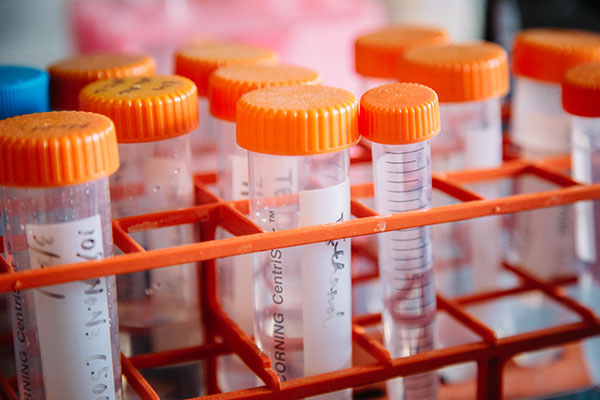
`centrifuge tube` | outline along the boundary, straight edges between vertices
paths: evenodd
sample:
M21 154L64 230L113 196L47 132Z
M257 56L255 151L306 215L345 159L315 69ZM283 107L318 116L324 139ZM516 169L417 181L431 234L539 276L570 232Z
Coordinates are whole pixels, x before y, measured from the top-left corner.
M572 173L575 180L588 184L596 184L600 182L600 62L579 65L567 71L562 84L562 102L564 110L571 116L572 146ZM583 302L594 309L596 313L600 313L600 200L575 202L575 223L576 253L582 267L580 282L581 295ZM584 355L587 359L592 379L596 384L600 383L600 337L586 339L584 343Z
M445 43L449 41L449 35L442 29L427 26L409 25L394 25L366 34L356 39L354 48L355 62L355 70L360 76L360 94L379 85L397 81L398 62L402 54L409 49L421 46ZM355 314L381 313L380 286L376 279L353 286L354 298L353 306ZM351 166L351 179L354 184L372 182L373 180L371 163L358 163ZM372 262L365 262L361 257L352 266L358 274L372 272L374 267ZM376 248L376 237L372 235L355 238L355 243L371 248ZM371 197L362 200L366 205L374 208ZM357 145L356 150L360 149Z
M190 162L190 133L198 124L196 87L190 80L177 76L154 76L118 78L94 82L83 89L80 97L82 109L99 113L110 117L115 124L122 166L111 178L112 211L115 218L193 206L194 196ZM191 264L121 275L117 279L119 290L120 321L122 326L148 327L181 323L198 317L195 265ZM194 232L191 226L182 225L141 232L135 237L145 249L154 249L194 242Z
M218 148L219 159L218 166L218 186L221 197L228 201L248 198L248 152L236 144L235 130L236 104L238 99L247 92L265 87L320 84L321 78L315 71L305 68L287 65L239 65L221 68L213 73L209 82L208 95L211 113L215 119L215 131L219 137ZM228 314L247 334L252 335L253 329L253 319L252 268L250 255L242 255L217 260L220 303ZM220 387L227 391L255 386L258 382L254 374L245 367L233 356L224 356L219 361L219 375ZM222 238L228 235L222 230L219 234Z
M49 111L48 98L48 74L44 71L30 67L13 65L2 65L0 69L0 120L19 115ZM11 329L10 314L8 307L9 293L1 293L0 298L0 334L8 335ZM11 371L14 363L11 356L0 356L0 368L4 371ZM4 208L2 204L2 196L0 192L0 238L4 232Z
M432 169L436 173L461 169L490 168L500 166L502 159L501 98L508 92L509 80L507 54L501 47L492 43L478 42L462 44L444 44L408 50L399 62L398 76L401 81L418 82L433 88L439 96L442 134L431 141ZM436 285L441 292L452 297L482 290L489 290L497 285L501 277L501 247L502 227L500 218L492 216L469 221L436 225L433 230L436 259ZM463 338L448 326L450 322L444 313L439 320L440 342L446 345L458 345ZM475 368L450 367L444 370L444 378L448 381L462 380L475 374ZM499 186L494 183L479 183L471 186L473 190L489 198L499 197ZM455 201L439 192L433 192L433 205L446 205ZM497 312L490 323L496 328L503 323L502 312Z
M48 66L48 71L50 75L50 104L53 110L79 110L79 93L84 86L97 80L130 76L149 76L155 74L155 62L150 56L116 53L89 53L66 58L58 61Z
M94 82L83 89L80 96L81 108L108 116L114 121L122 165L110 180L113 217L118 218L194 206L194 194L191 168L190 133L198 126L197 87L187 78L175 76L117 78ZM190 263L121 275L117 277L122 349L126 355L168 350L201 344L202 338L199 304L197 264ZM136 232L131 235L145 249L150 250L192 243L198 240L198 232L193 223ZM200 381L199 373L190 372L195 365L179 374L176 383L164 383L168 374L158 374L157 379L161 379L162 397L189 397L194 395L195 389L185 393L184 384Z
M212 171L216 170L218 165L217 150L219 138L214 119L209 112L209 77L217 68L236 65L269 65L276 64L279 58L275 52L266 48L229 42L206 40L192 43L179 49L175 55L175 74L189 78L195 83L198 89L199 100L198 104L200 125L192 134L192 173Z
M6 216L4 243L8 261L16 272L99 259L112 255L111 219L108 176L118 169L119 161L114 126L108 118L97 114L78 112L50 112L18 116L0 121L0 184ZM20 399L121 399L121 381L117 310L114 275L26 290L15 290L11 297L14 345L18 386Z
M531 29L519 33L514 40L513 53L513 70L515 77L515 85L512 103L511 137L524 157L535 160L569 153L571 144L570 124L568 115L562 109L560 84L567 69L583 62L600 61L600 35L595 33L554 29ZM544 279L573 273L575 261L572 206L563 206L520 213L515 216L515 230L512 242L516 262ZM517 181L515 191L520 193L555 189L554 184L532 177L524 176Z
M512 100L511 138L523 157L533 160L568 154L571 149L571 135L569 116L561 109L561 83L568 68L582 63L600 60L600 34L588 32L557 29L529 29L516 35L513 47L513 72L515 76L515 85ZM572 205L521 212L514 215L510 248L509 261L529 271L541 279L549 279L574 274L577 262L575 250L574 214ZM559 322L559 317L551 308L551 301L538 294L531 294L529 304L520 310L528 311L518 322L519 329L531 330ZM527 193L556 189L554 184L531 175L522 175L515 180L514 193ZM522 364L546 362L557 356L558 350L548 349L539 352L527 354L515 359Z
M414 25L399 25L387 27L361 36L355 40L355 70L361 77L361 93L379 85L397 81L398 62L403 53L409 49L422 46L446 43L450 40L447 32L440 28Z
M360 100L359 130L362 136L371 142L376 209L379 214L386 215L429 208L431 204L432 182L431 175L430 140L440 132L440 113L437 94L431 89L420 84L396 83L377 87L366 92ZM433 274L433 247L430 226L423 226L378 234L379 249L378 258L384 305L382 316L385 346L394 358L411 356L434 348L434 326L436 307L435 288ZM437 376L435 371L387 381L387 391L390 399L437 399Z
M243 95L237 103L237 144L248 150L250 195L249 202L251 219L268 232L307 226L344 221L350 218L349 148L358 141L357 118L358 105L355 96L344 90L330 87L306 85L260 89ZM338 239L299 247L277 248L257 254L253 257L254 277L254 334L257 344L271 359L272 367L282 381L347 368L352 360L351 323L351 276L350 239ZM351 390L331 394L332 398L351 398Z

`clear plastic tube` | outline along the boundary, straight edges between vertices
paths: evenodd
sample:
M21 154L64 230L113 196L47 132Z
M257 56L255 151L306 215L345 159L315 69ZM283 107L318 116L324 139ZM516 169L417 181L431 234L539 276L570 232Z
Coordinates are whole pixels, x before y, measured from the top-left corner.
M15 291L11 297L14 343L20 399L68 399L99 398L112 400L121 398L121 378L115 284L114 276L110 276L22 291ZM90 182L57 188L2 188L3 202L6 208L6 234L4 238L7 256L16 271L21 271L61 264L79 262L111 256L113 251L108 178L103 178Z
M496 217L487 217L464 222L438 225L433 227L434 243L434 250L436 257L436 285L443 294L450 296L457 296L478 291L489 289L497 284L500 278L501 264L501 220ZM491 168L499 166L502 161L502 135L500 99L494 98L488 100L457 103L440 103L442 130L432 141L432 169L436 172L481 168ZM452 381L460 381L473 377L474 371L461 365L451 367L443 372L445 379ZM457 334L443 334L452 328L447 319L441 319L439 326L441 346L456 345ZM472 189L489 198L500 197L500 187L494 183L485 183L472 184ZM434 192L432 202L436 205L452 204L453 200L438 192ZM504 322L502 313L498 313L490 323L498 329Z
M182 135L174 138L153 142L125 144L119 144L121 167L110 179L113 198L112 206L113 216L116 218L188 207L194 205L194 194L190 166L189 135ZM175 324L197 319L198 315L198 302L196 269L194 263L122 275L116 279L119 286L119 300L121 325L133 327L148 327ZM189 224L134 233L134 238L146 249L157 249L194 242L195 237L194 228Z
M510 243L509 261L529 271L541 279L548 279L572 274L575 270L577 262L575 252L574 214L572 205L562 206L522 212L514 215ZM568 154L571 147L571 138L569 117L562 108L560 85L517 76L515 82L512 109L512 139L519 149L522 157L534 160ZM549 302L540 294L534 301L520 307L514 314L519 313L530 320L535 316L538 326L547 326L557 323L559 316L552 312ZM517 178L514 184L514 193L528 193L556 189L554 184L532 176L525 175ZM558 357L559 349L549 349L521 355L514 360L523 365L538 365Z
M457 103L440 103L442 126L441 134L432 139L432 169L437 172L479 168L491 168L499 166L502 161L502 135L499 99L491 99L486 101ZM468 293L476 289L482 290L496 283L490 279L490 274L497 277L500 266L500 221L493 217L468 222L438 225L433 228L435 239L436 264L444 267L437 270L437 285L444 294L454 296ZM500 196L498 185L487 183L473 185L474 190L489 198ZM433 203L439 205L449 204L450 200L434 192Z
M252 270L251 255L241 255L217 260L219 297L223 308L236 324L250 336L253 332L253 298L252 283L253 275ZM244 199L248 199L248 152L237 145L235 138L235 123L214 118L219 140L218 151L219 178L218 186L221 197L228 201ZM221 389L227 391L236 390L255 386L258 382L254 374L233 354L219 359L218 377ZM232 236L221 229L218 233L221 238Z
M436 305L435 290L433 275L433 247L430 227L424 226L379 234L379 262L384 308L382 316L384 331L385 345L393 357L405 357L434 349L434 326ZM416 210L424 210L430 207L432 191L430 149L429 141L403 145L386 145L373 142L372 148L376 205L377 212L383 215ZM388 396L393 399L435 399L437 395L437 377L435 371L391 380L387 383Z
M569 117L562 108L560 85L541 82L516 76L513 111L513 141L519 146L522 156L534 160L570 153L571 138ZM525 212L515 215L514 224L514 232L511 245L513 261L544 279L567 275L573 272L576 263L574 244L574 221L572 206L563 206ZM529 176L518 178L515 184L515 193L524 193L555 189L554 184Z
M350 239L341 239L298 247L276 249L255 254L253 259L254 273L255 316L254 327L255 339L262 350L271 358L272 366L282 381L347 368L352 361L351 324L351 284ZM348 149L328 154L305 156L273 156L249 151L250 211L252 219L268 232L305 226L335 222L350 219L349 162ZM321 398L351 398L351 390L344 390Z
M595 200L575 203L576 251L578 258L583 265L583 272L580 282L580 289L583 302L594 309L596 313L600 313L600 240L598 234L600 230L600 201ZM600 182L600 118L572 117L573 145L572 149L573 171L573 176L577 181L588 184L594 184ZM600 337L587 339L584 343L585 353L592 378L595 383L600 383Z
M214 171L217 167L217 142L218 144L217 130L215 127L215 119L209 114L209 103L206 97L198 97L199 125L195 130L190 133L191 139L192 169L192 173L208 172Z

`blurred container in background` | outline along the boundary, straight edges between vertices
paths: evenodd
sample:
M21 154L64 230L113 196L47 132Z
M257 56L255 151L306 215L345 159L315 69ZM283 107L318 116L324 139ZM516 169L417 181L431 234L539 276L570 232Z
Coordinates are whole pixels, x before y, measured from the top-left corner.
M158 73L172 73L172 58L175 48L199 35L265 46L276 50L286 62L309 67L319 72L325 83L353 90L357 88L356 76L353 70L353 42L356 37L385 23L383 7L379 2L371 0L288 0L284 2L277 0L152 0L140 1L108 0L78 0L71 5L71 15L77 49L81 51L109 51L148 52L158 60Z

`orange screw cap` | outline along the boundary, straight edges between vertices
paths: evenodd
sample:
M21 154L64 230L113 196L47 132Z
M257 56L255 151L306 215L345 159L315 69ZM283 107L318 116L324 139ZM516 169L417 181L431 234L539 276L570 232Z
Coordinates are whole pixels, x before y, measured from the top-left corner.
M355 68L357 73L364 76L379 78L395 79L397 74L399 57L408 49L425 45L430 45L446 43L450 40L446 31L437 28L422 26L391 26L380 30L367 34L358 38L355 42Z
M51 108L58 110L79 110L79 91L88 84L97 80L129 76L149 76L155 74L155 64L153 59L144 55L137 55L113 53L94 53L85 54L64 59L52 64L48 68L50 76L50 92Z
M256 89L275 86L288 86L308 84L321 84L321 79L317 72L307 68L287 65L237 65L218 69L211 76L209 80L208 95L211 114L217 118L235 123L237 101L243 94Z
M568 70L562 84L562 101L564 110L572 114L584 117L596 118L600 117L600 63L590 63L577 66Z
M447 44L417 48L407 51L399 62L398 77L400 81L421 83L435 90L441 103L452 102L478 101L505 95L509 88L509 76L507 58L507 54L501 46L487 42L475 42L467 44Z
M87 86L81 91L80 98L81 109L105 115L114 121L117 137L119 143L133 143L157 141L179 136L194 130L198 124L197 88L189 79L178 76L153 76L151 77L129 77L98 81Z
M513 45L513 74L552 83L560 84L567 70L576 65L589 62L600 62L600 34L584 31L556 29L529 29L521 32L516 36Z
M119 159L114 126L109 118L97 114L73 111L63 111L21 115L0 121L0 185L15 187L53 187L84 183L110 175L119 168Z
M358 126L358 104L354 95L346 90L318 85L306 85L302 86L278 87L265 88L249 92L242 96L237 104L236 122L237 144L250 151L267 154L296 156L328 153L342 150L352 146L359 141Z
M175 55L175 73L190 79L197 85L199 97L208 97L208 83L210 74L218 68L233 65L264 64L275 64L279 61L276 53L270 49L254 46L233 43L212 41L194 43L180 49Z
M362 136L371 141L384 144L400 145L420 142L430 139L440 132L440 117L438 97L434 90L420 84L406 83L394 83L380 86L365 92L360 101L359 130Z

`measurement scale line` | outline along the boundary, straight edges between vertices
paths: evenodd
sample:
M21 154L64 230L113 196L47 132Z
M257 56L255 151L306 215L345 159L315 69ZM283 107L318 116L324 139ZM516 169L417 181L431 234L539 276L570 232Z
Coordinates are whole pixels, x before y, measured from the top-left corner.
M388 193L408 193L418 191L424 190L422 189L425 187L421 186L418 188L407 190L398 191L394 190L387 190Z
M409 154L419 152L425 149L425 147L424 147L414 150L402 152L390 152L386 151L386 154L399 155L405 154Z

